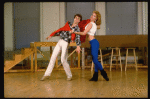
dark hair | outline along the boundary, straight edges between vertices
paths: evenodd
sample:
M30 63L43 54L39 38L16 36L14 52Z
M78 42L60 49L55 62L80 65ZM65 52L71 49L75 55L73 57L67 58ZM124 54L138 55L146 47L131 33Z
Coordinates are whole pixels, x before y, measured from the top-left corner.
M77 16L80 17L80 21L82 21L82 15L80 14L76 14L75 13L74 18Z

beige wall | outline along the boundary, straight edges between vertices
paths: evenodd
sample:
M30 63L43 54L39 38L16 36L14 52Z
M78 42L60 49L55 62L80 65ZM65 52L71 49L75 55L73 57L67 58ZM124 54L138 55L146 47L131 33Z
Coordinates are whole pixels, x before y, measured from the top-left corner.
M12 3L7 3L9 2L5 3L4 4L4 50L7 51L12 51L13 49L13 7Z
M143 2L143 10L142 8L143 16L143 34L146 35L148 34L148 2Z
M64 25L65 23L65 3L61 2L41 2L40 5L40 28L41 26L40 31L41 31L40 34L40 41L43 42L58 42L59 38L60 37L52 37L51 39L47 40L46 39L47 35L48 36L54 31L58 29ZM49 47L42 47L41 50L44 51L48 51L49 49Z
M97 30L97 35L106 35L106 24L105 13L106 9L105 6L105 2L95 2L95 10L99 11L101 15L101 22L100 29Z
M148 2L138 2L138 25L137 23L138 27L137 30L139 35L143 35L141 34L146 35L148 34Z

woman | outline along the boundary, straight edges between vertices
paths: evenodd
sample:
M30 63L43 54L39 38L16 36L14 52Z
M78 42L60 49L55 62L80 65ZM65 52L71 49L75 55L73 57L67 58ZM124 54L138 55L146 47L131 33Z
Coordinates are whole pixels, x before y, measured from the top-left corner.
M102 71L101 72L101 74L106 81L109 81L109 79L106 72L104 70L101 64L98 60L98 53L99 47L99 43L94 37L94 35L97 29L97 25L100 26L101 22L101 16L99 12L97 11L93 11L93 12L90 18L91 22L86 25L84 32L75 32L72 30L69 32L81 35L85 35L88 34L88 39L90 43L91 47L91 49L92 59L95 65L95 71L93 77L89 80L92 81L97 81L98 79L98 70ZM95 23L96 21L96 25Z

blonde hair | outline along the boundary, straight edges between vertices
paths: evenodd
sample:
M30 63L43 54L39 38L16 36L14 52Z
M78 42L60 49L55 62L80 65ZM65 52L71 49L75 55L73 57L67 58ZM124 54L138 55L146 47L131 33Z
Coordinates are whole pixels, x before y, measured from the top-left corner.
M96 23L96 25L101 25L101 13L100 15L99 11L93 11L93 13L95 13L97 18Z

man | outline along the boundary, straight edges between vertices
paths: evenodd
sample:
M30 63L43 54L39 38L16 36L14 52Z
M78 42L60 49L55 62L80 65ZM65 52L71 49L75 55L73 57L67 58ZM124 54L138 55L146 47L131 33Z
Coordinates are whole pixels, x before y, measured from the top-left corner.
M60 35L60 39L54 49L50 60L49 64L45 73L41 80L43 81L44 79L49 77L51 74L52 70L53 70L56 59L57 56L61 49L62 53L61 54L61 61L67 76L67 80L71 80L72 78L72 74L68 63L66 59L67 59L66 56L67 49L68 45L71 41L72 37L71 33L68 31L73 30L77 32L80 32L80 30L78 26L78 23L82 20L82 16L80 14L76 14L75 16L74 14L74 21L72 25L70 22L67 22L65 25L65 26L52 33L51 34L51 35L46 38L47 40L51 38L52 36L56 35ZM81 51L80 46L81 46L80 35L76 35L75 41L77 45L77 47L76 51L79 53L80 53L80 49Z

